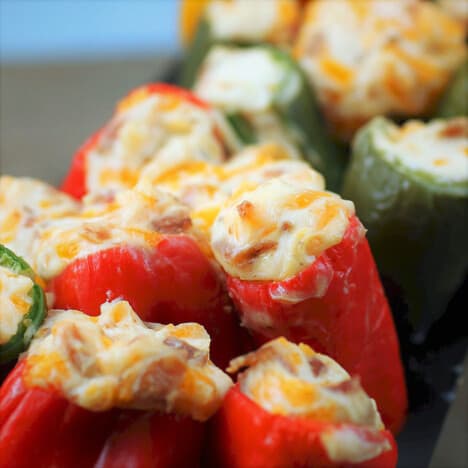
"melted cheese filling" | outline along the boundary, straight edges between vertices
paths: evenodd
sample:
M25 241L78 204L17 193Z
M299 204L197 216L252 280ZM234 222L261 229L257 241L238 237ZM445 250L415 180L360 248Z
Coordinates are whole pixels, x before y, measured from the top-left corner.
M432 176L438 180L446 183L455 182L468 182L468 118L456 118L446 121L438 120L427 124L417 121L409 121L400 128L392 124L389 132L376 135L375 140L376 144L386 159L392 162L396 161L412 171L419 172Z
M28 277L14 273L5 267L0 266L0 345L6 343L16 332L19 324L28 312L32 304L32 299L29 294L33 286L33 281Z
M415 0L390 1L386 0L360 1L350 0L337 1L318 0L309 3L307 14L296 45L295 52L317 92L326 114L338 133L348 138L356 129L373 116L389 114L415 115L427 113L449 81L454 71L460 66L466 53L463 27L432 3Z
M304 344L296 345L283 338L279 338L264 345L256 351L235 359L231 363L229 372L235 372L244 367L249 367L239 376L240 390L257 404L270 413L288 416L298 416L315 420L336 423L348 423L378 432L384 428L374 400L369 397L360 386L359 381L351 378L348 373L331 358L315 352ZM330 431L322 434L322 442L333 461L355 462L373 458L390 447L386 440L367 441L349 427ZM353 443L346 443L350 438Z
M213 112L199 107L177 96L170 94L152 94L126 98L116 115L105 128L96 146L87 156L87 187L90 192L108 190L113 191L134 186L144 165L162 153L176 154L189 151L195 159L219 162L224 159L224 148L220 139L216 136L217 124Z
M54 388L70 401L91 411L104 411L114 407L150 410L187 415L196 420L205 421L218 409L226 392L232 384L231 379L209 360L210 337L200 324L162 325L142 322L126 301L102 304L100 317L91 317L77 311L52 311L34 339L28 352L24 380L29 387Z
M354 214L354 205L329 192L319 191L306 184L297 184L286 175L266 182L253 190L234 195L220 212L213 225L211 232L211 243L215 257L225 270L232 276L245 280L281 280L292 277L313 263L318 255L330 247L339 243L342 239L348 226L350 216Z
M252 47L247 49L218 46L212 49L205 60L195 86L196 93L208 102L227 113L236 113L241 115L254 130L257 140L263 142L275 142L283 145L295 153L295 157L300 158L297 137L285 125L275 109L275 104L281 101L288 103L298 94L301 84L299 75L291 72L287 65L278 61L270 50L260 47Z
M191 222L187 208L168 193L158 191L150 187L140 187L138 189L119 192L113 202L98 203L91 198L83 207L83 211L76 215L49 222L40 232L33 245L33 265L38 274L45 279L52 279L76 259L104 250L124 244L146 248L153 248L161 239L161 234L189 232L191 227Z
M25 259L29 264L33 263L31 247L41 227L50 220L58 219L78 212L80 205L70 197L62 193L45 183L29 178L17 178L3 175L0 179L0 242Z
M299 18L300 10L296 0L255 0L255 5L253 9L252 0L236 0L227 2L222 0L214 0L206 7L206 16L210 25L211 32L215 39L233 41L260 42L272 42L278 44L288 44L293 37Z

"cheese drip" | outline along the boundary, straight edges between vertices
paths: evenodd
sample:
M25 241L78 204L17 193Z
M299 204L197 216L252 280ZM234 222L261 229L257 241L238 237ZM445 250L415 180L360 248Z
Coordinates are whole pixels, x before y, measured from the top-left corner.
M349 223L349 219L354 213L354 205L332 193L318 190L306 180L298 184L286 174L268 181L252 190L233 195L219 213L212 227L211 234L211 244L216 259L230 275L245 280L281 280L292 277L313 263L317 257L328 248L339 243L343 238Z
M423 115L429 112L466 55L463 25L451 18L434 3L417 0L373 0L365 1L345 0L339 1L317 0L310 3L295 48L295 54L307 73L327 116L335 130L341 137L349 139L357 129L374 116L391 114L406 115Z
M348 373L331 358L313 351L309 346L302 344L296 345L283 338L278 338L264 345L256 351L235 359L230 363L229 372L236 372L245 367L248 367L238 378L241 392L270 413L286 416L293 416L337 424L337 428L321 433L321 439L332 461L349 462L357 462L372 458L391 448L387 440L377 438L373 441L367 440L349 427L344 427L343 424L354 425L368 429L377 433L384 428L374 400L365 393L358 380L350 377Z
M34 339L26 357L24 380L28 387L53 388L70 401L91 411L104 411L114 407L149 410L186 415L200 421L208 419L220 406L224 395L231 385L231 379L212 363L209 358L210 337L202 326L195 323L186 323L175 326L142 322L126 301L102 304L99 317L91 317L77 311L52 311Z
M28 313L33 301L30 295L31 290L33 286L33 282L29 277L15 273L0 265L0 345L7 342L15 335L18 326L24 316Z

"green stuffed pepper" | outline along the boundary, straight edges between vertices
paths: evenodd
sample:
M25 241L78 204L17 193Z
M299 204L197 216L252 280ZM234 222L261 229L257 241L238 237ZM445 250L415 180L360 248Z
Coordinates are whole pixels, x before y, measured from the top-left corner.
M0 244L0 365L15 360L28 346L31 340L45 318L46 312L46 304L44 292L41 287L37 284L38 280L34 272L26 262L4 246Z
M205 100L225 113L238 134L245 144L270 141L282 144L298 157L302 157L325 176L328 189L339 191L344 165L346 160L343 149L331 140L327 132L326 125L321 115L314 95L302 71L288 53L270 45L250 46L252 47L216 46L212 48L203 63L194 86L195 93Z
M225 44L250 45L266 43L271 44L284 48L290 48L299 27L301 16L301 2L297 0L236 0L227 1L223 0L212 0L198 1L198 7L193 0L182 0L181 5L181 21L182 33L186 40L191 42L184 64L181 77L181 85L185 87L191 87L195 80L199 67L212 46L216 44ZM200 16L195 35L192 41L192 32L187 30L192 28L199 14Z
M399 288L408 307L410 319L422 337L430 324L443 313L450 299L465 277L468 266L468 251L466 244L468 237L468 140L468 119L436 120L426 124L416 121L409 121L401 127L384 118L376 118L358 132L354 142L351 163L344 180L344 196L354 201L359 216L368 231L368 238L382 275Z

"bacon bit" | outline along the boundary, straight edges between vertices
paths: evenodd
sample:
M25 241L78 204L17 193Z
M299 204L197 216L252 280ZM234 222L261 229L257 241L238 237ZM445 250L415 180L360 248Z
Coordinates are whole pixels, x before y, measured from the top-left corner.
M312 372L316 377L320 376L320 375L326 368L325 364L319 359L315 357L313 357L313 358L309 360L309 362Z
M260 243L245 250L241 252L236 255L232 258L233 263L237 263L239 265L248 264L252 262L259 256L267 252L276 248L278 243L275 241L266 241Z
M69 361L75 368L78 372L84 376L89 377L93 376L98 370L96 364L96 360L93 356L93 350L86 345L86 338L81 333L79 329L76 325L73 324L62 328L59 332L62 343L63 342L65 351Z
M464 118L460 118L452 121L447 125L440 131L439 136L445 138L456 138L466 136L468 135L468 119Z
M97 226L86 225L83 232L82 237L89 241L93 243L98 244L102 243L110 238L111 236L110 232L106 228Z
M286 221L284 222L283 222L280 229L284 232L290 232L292 230L293 226L293 224L287 221Z
M247 218L252 216L254 212L255 208L253 204L250 202L246 200L244 200L237 206L237 210L241 218Z
M328 389L339 392L344 393L350 393L360 388L360 384L358 379L354 378L350 378L352 379L345 380L337 384L328 386Z
M151 224L152 228L156 231L163 234L175 234L188 231L192 227L192 222L189 217L173 216L167 216L154 221Z

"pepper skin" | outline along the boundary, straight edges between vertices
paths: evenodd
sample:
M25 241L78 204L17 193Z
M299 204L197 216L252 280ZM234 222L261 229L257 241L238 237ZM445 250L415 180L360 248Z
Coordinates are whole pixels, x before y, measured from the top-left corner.
M391 449L370 460L353 464L336 464L330 460L319 436L329 429L348 428L364 437L371 437L375 439L376 435L369 433L368 429L350 424L337 424L298 417L272 414L265 410L241 392L237 384L227 394L221 409L215 417L213 428L213 465L225 468L258 468L267 466L271 468L308 467L312 468L346 466L353 466L365 468L390 468L396 466L397 456L397 448L393 437L389 431L383 430L376 436L391 443Z
M182 235L165 236L152 250L128 246L114 247L75 260L60 274L49 282L48 289L55 296L54 308L80 310L90 315L98 315L100 306L104 302L120 298L128 301L144 321L167 323L197 322L205 326L212 339L212 359L219 367L225 367L231 359L242 351L241 341L242 331L232 310L221 279L211 262L192 238Z
M198 466L204 434L204 425L189 418L134 410L111 410L104 412L91 412L69 402L52 391L35 388L28 389L24 385L22 379L24 360L16 366L0 389L0 468L28 468L32 463L38 468L54 466L58 468L115 467L131 466L141 468L154 468Z
M309 345L317 351L328 355L334 359L352 375L360 377L363 388L376 402L384 423L392 432L397 433L404 422L407 406L407 398L403 370L399 352L399 345L392 317L367 240L362 234L362 226L354 215L341 242L327 249L307 268L293 277L282 281L250 281L228 276L228 289L240 314L243 323L254 335L258 345L281 335L296 343L302 342ZM279 297L279 293L288 294L295 298L305 298L289 302ZM320 291L324 282L329 284L325 291Z

